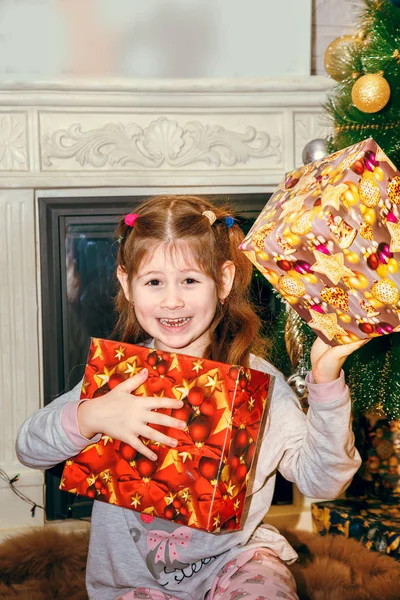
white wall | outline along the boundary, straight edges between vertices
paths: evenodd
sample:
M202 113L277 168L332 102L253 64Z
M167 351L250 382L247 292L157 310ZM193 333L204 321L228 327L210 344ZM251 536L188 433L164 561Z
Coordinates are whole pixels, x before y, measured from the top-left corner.
M62 74L89 74L153 78L183 78L308 76L311 71L311 22L312 0L128 0L2 0L0 4L0 74L13 74L46 77Z
M331 41L341 35L348 34L352 34L356 31L358 23L358 16L361 9L365 4L363 0L313 0L313 15L312 19L313 27L312 70L312 74L324 75L323 58L325 50Z

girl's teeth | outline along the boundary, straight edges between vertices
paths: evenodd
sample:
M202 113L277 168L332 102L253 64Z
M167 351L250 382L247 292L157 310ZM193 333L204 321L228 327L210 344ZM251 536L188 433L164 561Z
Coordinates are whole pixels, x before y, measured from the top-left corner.
M177 319L160 319L160 322L164 325L171 327L181 326L189 322L190 318L181 318Z

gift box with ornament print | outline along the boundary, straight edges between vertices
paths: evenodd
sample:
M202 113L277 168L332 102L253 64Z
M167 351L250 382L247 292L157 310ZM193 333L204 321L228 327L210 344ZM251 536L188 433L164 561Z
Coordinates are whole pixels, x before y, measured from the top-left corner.
M72 459L67 461L63 472L60 489L110 503L195 528L215 533L224 530L239 529L245 501L247 485L261 430L264 426L265 406L272 378L267 374L251 369L114 341L92 338L80 397L89 401L108 392L120 383L146 367L150 373L146 382L134 392L136 396L162 396L184 400L181 409L158 409L187 422L186 430L171 429L158 425L150 426L178 439L178 447L172 448L151 440L141 439L159 458L153 462L125 443L103 435L99 442L90 445Z
M384 498L393 494L397 494L400 501L400 420L391 420L381 415L369 414L364 417L365 427L365 438L363 452L363 462L360 472L365 484L365 490L368 495Z
M337 345L400 331L400 274L399 270L400 246L400 174L375 141L370 138L290 173L271 197L241 245L242 250L267 279L327 344Z
M326 502L317 502L312 504L312 516L314 530L323 535L329 534L340 535L358 540L369 549L385 553L400 561L400 496L394 495L384 501L368 497L358 498L351 498Z

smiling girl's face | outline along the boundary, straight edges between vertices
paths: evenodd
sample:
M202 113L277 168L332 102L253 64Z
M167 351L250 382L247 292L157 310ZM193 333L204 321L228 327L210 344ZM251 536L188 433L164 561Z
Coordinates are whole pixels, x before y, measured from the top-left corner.
M155 348L162 350L182 353L202 357L210 341L209 331L219 300L215 281L203 272L190 252L183 251L178 244L172 248L159 244L141 263L129 286L126 275L119 268L118 276L126 296L134 305L137 320L141 326L155 341ZM222 266L223 289L219 298L226 298L232 286L235 270L234 264L229 261Z

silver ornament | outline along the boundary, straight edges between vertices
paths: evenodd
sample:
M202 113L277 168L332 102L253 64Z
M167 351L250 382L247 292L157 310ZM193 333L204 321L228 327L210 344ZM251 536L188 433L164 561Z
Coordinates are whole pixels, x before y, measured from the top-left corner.
M305 410L308 408L308 404L307 400L308 396L308 388L305 379L305 373L295 372L287 379L287 382L293 390L298 398L302 406L303 410Z
M327 147L327 143L325 139L320 138L316 138L308 142L305 146L302 153L302 159L304 164L312 163L323 158L328 155L329 152Z

